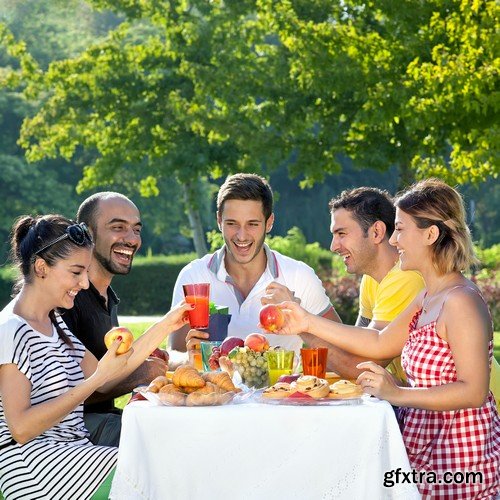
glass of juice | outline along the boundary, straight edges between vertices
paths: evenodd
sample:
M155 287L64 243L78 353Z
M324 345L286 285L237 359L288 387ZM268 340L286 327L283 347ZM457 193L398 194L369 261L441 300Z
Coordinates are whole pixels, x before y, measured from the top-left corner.
M278 380L281 375L288 375L292 374L293 370L295 352L279 349L267 351L266 356L268 364L269 385L274 385Z
M326 374L327 357L328 353L328 348L302 348L301 351L301 356L303 372L304 375L313 375L319 378L325 378Z
M203 367L201 350L198 348L194 349L189 350L189 364L199 371L203 371Z
M194 329L203 329L208 328L209 322L209 299L210 283L198 283L196 284L187 284L183 285L183 289L186 302L196 305L193 310L188 311L190 327Z

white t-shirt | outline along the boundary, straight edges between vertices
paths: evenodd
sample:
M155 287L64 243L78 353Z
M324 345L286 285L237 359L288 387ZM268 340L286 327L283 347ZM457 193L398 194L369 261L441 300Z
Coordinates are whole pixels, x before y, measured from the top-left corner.
M219 305L228 306L231 317L228 330L228 336L235 336L243 339L250 333L259 332L265 334L271 346L280 346L287 349L293 349L298 353L302 345L302 341L299 336L279 336L258 330L260 308L262 308L261 299L268 284L274 281L284 285L296 295L301 300L300 304L308 311L316 315L324 315L332 306L320 280L311 267L302 262L290 258L270 249L264 245L267 257L267 265L265 271L247 297L243 299L240 292L233 286L231 277L227 273L224 262L225 247L214 253L193 261L182 269L177 279L173 293L172 304L176 304L184 298L182 284L210 282L210 300Z

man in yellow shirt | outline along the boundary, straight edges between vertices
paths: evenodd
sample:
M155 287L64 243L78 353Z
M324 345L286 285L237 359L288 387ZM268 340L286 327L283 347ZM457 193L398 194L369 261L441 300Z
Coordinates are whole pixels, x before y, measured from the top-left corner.
M330 201L332 242L330 249L341 256L348 272L362 276L359 301L359 314L356 322L356 326L366 326L381 330L404 310L425 286L425 282L420 274L414 271L402 271L399 266L399 259L396 248L389 244L389 239L394 229L395 209L388 193L375 188L361 187L349 191L345 191ZM327 369L347 378L356 378L360 372L356 367L358 363L367 359L348 353L330 344L326 344L329 349ZM500 413L500 365L493 359L490 376L490 387L496 399L497 407ZM392 360L372 360L385 367L402 382L406 382L406 377L400 363L400 356ZM308 334L301 334L302 340L311 346L325 346L325 342Z
M360 288L360 307L356 326L368 326L381 330L406 308L425 285L423 279L419 273L412 271L400 271L398 251L388 243L394 229L395 209L391 198L387 192L375 188L361 187L348 191L342 192L340 196L330 201L332 242L330 249L341 256L348 272L359 275L363 275ZM328 368L344 377L355 378L361 372L355 367L358 363L367 359L345 352L329 343ZM398 357L396 360L374 360L383 366L388 366L390 371L403 380L405 379ZM301 338L310 346L325 345L323 341L304 333Z

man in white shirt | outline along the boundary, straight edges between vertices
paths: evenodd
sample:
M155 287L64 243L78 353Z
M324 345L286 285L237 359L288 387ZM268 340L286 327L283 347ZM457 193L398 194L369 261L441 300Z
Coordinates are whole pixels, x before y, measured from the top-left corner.
M311 268L302 262L292 259L272 250L264 243L266 235L272 228L274 220L272 191L267 181L258 175L240 173L228 177L220 189L217 198L217 221L225 242L224 246L213 254L207 255L188 264L179 274L173 293L173 305L183 299L182 284L210 282L210 300L216 304L228 306L231 317L227 335L243 338L257 330L260 310L263 304L281 302L285 300L296 300L309 311L335 321L340 321L319 279ZM188 336L188 349L196 347L199 340L208 338L208 334L192 330L188 333L189 327L185 327L170 336L172 349L186 351L186 337ZM298 352L302 344L300 336L284 337L263 332L267 337L271 345L278 345Z

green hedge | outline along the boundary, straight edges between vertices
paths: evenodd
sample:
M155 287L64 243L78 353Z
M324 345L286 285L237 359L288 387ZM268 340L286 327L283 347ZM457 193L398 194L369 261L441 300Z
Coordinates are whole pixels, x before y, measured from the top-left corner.
M178 255L146 257L136 256L132 270L128 276L116 276L111 284L121 299L119 310L120 315L154 315L166 313L170 307L173 288L178 275L181 269L192 260L196 258L196 253ZM0 271L0 309L9 302L15 273L11 268L5 268Z
M170 256L136 257L130 274L126 276L116 276L113 280L112 286L120 298L119 314L124 315L154 315L166 313L171 305L172 293L175 282L180 271L184 266L197 257L195 253Z

